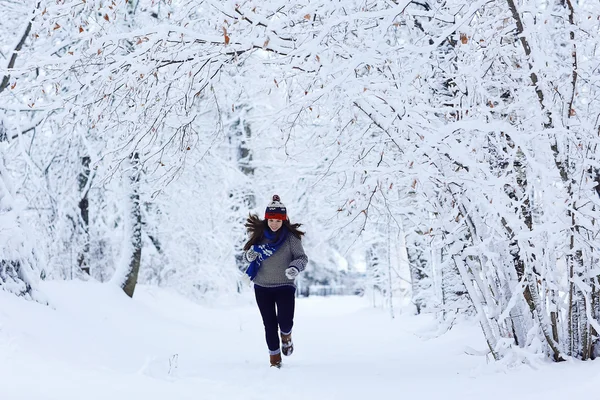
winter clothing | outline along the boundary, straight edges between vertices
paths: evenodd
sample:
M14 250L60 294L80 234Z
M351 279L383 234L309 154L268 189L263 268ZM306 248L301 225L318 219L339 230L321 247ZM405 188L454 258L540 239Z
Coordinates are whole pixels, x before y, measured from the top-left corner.
M274 195L271 203L267 207L265 213L265 220L272 219L280 220L285 221L287 218L287 214L286 207L282 204L278 195Z
M281 366L282 359L281 358L281 353L279 352L280 353L270 355L270 363L271 367L273 367L280 368Z
M266 242L258 245L253 245L246 254L246 258L251 262L246 271L251 280L254 280L261 266L262 262L266 260L278 250L287 238L288 233L286 227L281 227L276 234L269 229L265 229L265 236Z
M286 270L292 267L299 272L303 271L307 265L308 259L305 253L300 238L289 232L284 242L280 245L279 249L261 262L260 267L257 271L253 280L255 284L262 286L262 287L295 286L295 277L287 277ZM264 237L260 244L268 244L268 239ZM265 233L270 232L270 229L265 229ZM280 230L285 228L283 226Z
M295 288L291 286L271 287L263 287L255 284L255 297L264 323L266 340L271 355L280 352L279 330L287 333L291 335L292 330L295 305Z
M288 279L295 279L295 278L299 273L298 269L295 267L290 267L285 270L285 274Z
M293 349L293 344L291 336L291 332L285 334L282 330L281 334L282 350L283 355L288 356L289 356L293 353L294 347Z

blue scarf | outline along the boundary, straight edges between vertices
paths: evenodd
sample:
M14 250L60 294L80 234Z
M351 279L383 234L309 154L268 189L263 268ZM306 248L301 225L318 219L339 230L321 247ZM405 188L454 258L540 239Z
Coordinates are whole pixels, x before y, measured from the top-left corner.
M269 229L265 229L264 234L265 238L269 241L265 244L255 245L251 246L257 254L256 259L252 261L246 271L251 280L254 280L261 266L262 262L276 252L286 240L288 233L286 228L282 226L280 229L279 237L277 239L277 233L273 232Z

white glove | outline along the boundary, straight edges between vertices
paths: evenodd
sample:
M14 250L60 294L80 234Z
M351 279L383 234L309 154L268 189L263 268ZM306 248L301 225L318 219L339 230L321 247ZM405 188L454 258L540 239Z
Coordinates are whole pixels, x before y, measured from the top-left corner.
M254 249L255 248L251 247L250 248L246 253L246 259L250 262L254 261L257 258L258 254Z
M297 275L298 277L299 271L296 267L290 267L285 270L285 274L288 279L292 280L296 278Z

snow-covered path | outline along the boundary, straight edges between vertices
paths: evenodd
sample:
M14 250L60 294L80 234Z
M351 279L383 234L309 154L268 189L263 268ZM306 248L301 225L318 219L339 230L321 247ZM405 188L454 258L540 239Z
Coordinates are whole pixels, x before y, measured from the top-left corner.
M417 397L421 399L560 399L580 393L595 394L595 383L600 375L600 366L597 362L544 365L535 370L526 366L506 371L495 365L487 365L484 358L465 354L467 346L480 351L486 349L477 325L456 327L447 334L428 340L437 329L430 318L404 315L392 320L385 312L373 309L361 298L311 298L298 300L294 332L295 354L285 359L282 370L270 368L259 314L250 297L245 304L220 304L209 307L196 305L176 295L154 288L140 287L133 302L110 286L91 283L44 283L44 289L55 310L20 300L0 291L0 400L185 399L367 399L372 397L402 399ZM559 379L571 385L556 387L552 384Z

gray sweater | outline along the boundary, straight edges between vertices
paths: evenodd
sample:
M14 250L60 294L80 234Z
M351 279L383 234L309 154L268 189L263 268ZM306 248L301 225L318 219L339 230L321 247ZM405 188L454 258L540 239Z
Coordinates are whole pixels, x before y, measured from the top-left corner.
M254 284L264 287L276 287L288 285L295 287L295 279L288 279L285 274L285 270L290 267L296 267L300 272L304 270L308 262L308 258L304 251L301 240L291 233L289 233L285 241L275 253L263 261L254 280ZM264 239L258 244L264 244L268 241Z

